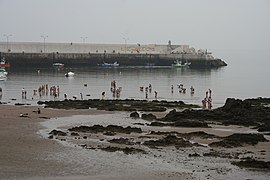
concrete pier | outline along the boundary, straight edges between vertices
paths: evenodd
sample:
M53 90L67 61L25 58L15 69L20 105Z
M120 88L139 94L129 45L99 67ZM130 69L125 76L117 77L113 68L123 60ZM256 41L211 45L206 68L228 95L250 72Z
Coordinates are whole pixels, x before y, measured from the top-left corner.
M212 57L212 54L203 49L195 50L195 48L191 48L187 45L158 45L152 44L148 45L132 44L100 44L68 43L10 43L0 42L0 56L5 58L14 68L25 67L51 67L53 63L58 62L64 63L66 67L81 66L96 66L105 62L112 63L116 61L122 66L169 66L177 59L191 62L191 67L199 67L203 68L208 67L215 67L226 66L226 63L220 59Z

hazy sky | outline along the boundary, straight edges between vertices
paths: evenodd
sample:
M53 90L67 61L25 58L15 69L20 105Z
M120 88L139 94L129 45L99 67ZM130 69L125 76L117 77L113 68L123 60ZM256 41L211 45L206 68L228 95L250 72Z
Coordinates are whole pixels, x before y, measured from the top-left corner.
M124 43L123 37L128 38L127 43L156 44L167 44L169 39L174 44L188 44L196 48L205 48L223 50L239 49L243 50L262 49L266 51L270 50L270 0L160 0L0 0L0 41L7 41L3 34L12 34L9 41L43 41L41 35L48 35L47 42L82 42L81 37L88 37L85 42L100 43Z

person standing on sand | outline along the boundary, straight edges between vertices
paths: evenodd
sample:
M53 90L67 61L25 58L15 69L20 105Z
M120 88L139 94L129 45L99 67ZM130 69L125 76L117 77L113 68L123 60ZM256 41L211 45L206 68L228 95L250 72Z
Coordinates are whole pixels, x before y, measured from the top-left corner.
M157 100L157 91L154 91L155 95L155 99Z

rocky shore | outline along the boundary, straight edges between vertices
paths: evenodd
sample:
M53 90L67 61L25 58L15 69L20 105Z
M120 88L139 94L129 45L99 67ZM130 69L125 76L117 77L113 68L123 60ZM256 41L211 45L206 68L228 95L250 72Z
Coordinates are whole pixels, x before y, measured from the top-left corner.
M129 116L134 119L143 119L146 123L133 123L143 128L128 127L124 127L112 125L105 127L99 125L74 127L70 128L65 132L67 136L71 136L71 133L76 133L76 139L91 139L94 134L102 134L101 144L94 146L83 144L82 147L89 149L97 149L115 151L120 151L132 153L149 153L146 147L151 148L165 149L168 147L174 147L177 149L194 147L205 148L205 152L201 154L195 151L194 154L188 154L191 156L205 156L224 157L224 152L221 152L241 147L255 146L259 143L265 143L269 145L268 140L263 136L269 134L270 106L270 99L266 98L249 99L243 100L228 98L224 106L213 110L194 110L195 105L187 105L182 102L151 101L153 102L132 100L100 100L49 102L38 102L41 104L45 103L45 107L62 108L86 108L88 107L112 111L134 111ZM208 134L207 131L211 132L216 125L223 126L234 126L247 127L251 130L257 130L257 133L233 133L227 136L219 136L215 134ZM258 168L256 166L243 160L243 153L237 153L232 151L227 153L225 157L234 159L233 164L241 167ZM181 133L181 128L201 128L205 131L193 131L189 133ZM173 109L163 117L157 118L154 114L154 112L163 111ZM264 164L262 169L270 170L268 164L270 159L268 156L265 161L259 163ZM164 131L155 131L161 127L170 127L177 130L171 132L169 128ZM109 139L116 134L122 138L114 139ZM103 148L105 140L111 144ZM251 161L257 161L256 157L252 157ZM206 140L206 144L199 143ZM149 114L140 112L149 112L153 112ZM194 139L200 139L195 142ZM128 136L123 134L129 134Z
M223 107L211 110L202 110L198 106L186 104L181 102L126 100L75 100L38 102L42 106L40 115L36 112L37 107L0 105L2 107L0 111L3 115L0 119L2 125L0 142L3 146L0 154L1 166L0 176L8 180L16 177L42 179L65 179L70 176L74 179L144 179L240 179L244 176L248 179L268 179L270 173L269 164L270 160L269 143L270 138L269 134L270 98L260 98L243 100L228 98ZM19 113L28 114L22 118ZM42 132L42 138L35 132Z

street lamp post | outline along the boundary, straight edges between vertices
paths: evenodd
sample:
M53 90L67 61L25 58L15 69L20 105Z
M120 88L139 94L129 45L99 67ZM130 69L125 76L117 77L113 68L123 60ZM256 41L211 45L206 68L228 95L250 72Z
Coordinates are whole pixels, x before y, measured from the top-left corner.
M129 40L129 38L124 38L126 37L123 38L125 42L125 52L126 54L127 44L127 40Z
M44 52L45 54L45 44L46 38L49 36L45 35L41 35L41 39L42 37L44 41L43 40Z
M89 37L79 37L82 39L84 45L86 39Z
M9 44L9 37L13 35L9 34L9 35L4 34L4 38L5 36L7 40L7 45L6 43L7 48L7 52L9 52L9 46L8 48Z

